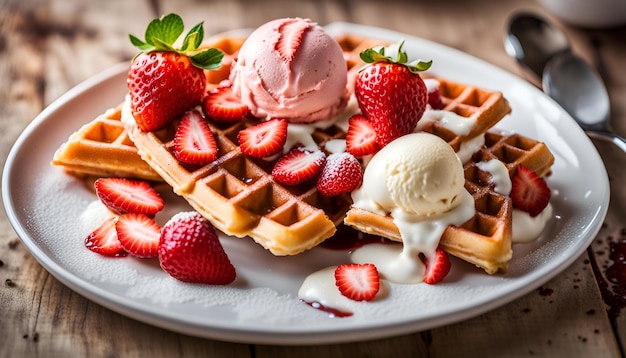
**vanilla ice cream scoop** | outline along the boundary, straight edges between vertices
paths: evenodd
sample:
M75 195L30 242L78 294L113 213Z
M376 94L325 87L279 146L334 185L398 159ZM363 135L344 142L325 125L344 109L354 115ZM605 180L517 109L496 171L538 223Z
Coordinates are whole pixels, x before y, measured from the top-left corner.
M307 19L293 18L285 18L271 21L257 28L244 42L233 65L230 78L234 92L240 96L243 103L248 106L252 114L257 117L285 118L292 122L303 123L328 119L343 109L347 103L349 95L347 88L347 68L340 45L319 26Z
M461 193L464 188L464 177L463 166L453 149L442 139L432 134L419 132L406 135L394 140L373 156L365 171L361 189L361 194L376 204L383 210L390 212L398 207L407 214L424 216L440 214L455 208L461 200Z

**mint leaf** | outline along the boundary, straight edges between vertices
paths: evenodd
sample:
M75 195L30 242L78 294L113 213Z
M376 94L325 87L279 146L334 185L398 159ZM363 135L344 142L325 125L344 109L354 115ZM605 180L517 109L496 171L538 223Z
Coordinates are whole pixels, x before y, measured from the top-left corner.
M217 49L213 48L209 48L198 53L194 55L190 56L191 62L197 67L209 70L220 68L224 53Z

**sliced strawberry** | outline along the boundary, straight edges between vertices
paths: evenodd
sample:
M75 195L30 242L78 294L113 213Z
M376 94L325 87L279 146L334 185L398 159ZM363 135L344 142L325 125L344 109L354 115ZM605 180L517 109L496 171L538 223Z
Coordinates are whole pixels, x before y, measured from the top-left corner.
M318 150L314 151L299 148L295 148L277 161L272 171L272 175L277 182L286 185L297 185L313 178L319 173L324 164L326 156L322 151Z
M176 131L174 139L174 154L176 158L182 162L187 164L206 165L216 159L218 150L214 136L201 113L197 110L193 110L185 113Z
M186 282L203 283L221 285L230 284L236 277L236 272L221 244L214 228L209 221L196 212L183 212L175 215L162 228L158 254L160 265L168 274L177 279Z
M438 80L434 79L423 79L426 86L428 95L428 103L433 109L438 110L443 109L445 106L442 100L440 89L440 84Z
M337 286L342 295L352 300L359 301L371 301L376 295L380 288L380 278L376 266L372 264L341 264L336 269L334 274Z
M545 180L537 175L535 172L522 165L519 165L512 179L512 186L510 195L514 207L529 213L530 217L534 217L541 213L549 203L551 196L550 190Z
M203 100L203 108L205 115L206 115L217 122L224 122L229 123L243 120L248 114L249 110L232 91L231 87L218 87L209 93Z
M310 23L307 21L302 21L298 19L290 19L283 22L278 29L280 35L275 47L278 54L285 63L290 63L295 58L295 54L299 47L306 32L310 27Z
M449 260L448 255L443 249L437 247L434 257L424 259L426 267L424 274L423 281L428 284L435 284L442 281L446 277L450 270L451 264Z
M326 162L317 181L317 189L323 196L331 197L350 192L357 188L361 185L363 178L363 170L357 159L349 153L333 153L327 157Z
M128 213L119 217L115 224L115 230L117 234L117 238L125 251L134 256L142 258L147 258L156 257L158 253L158 248L160 237L160 226L152 219L144 214Z
M112 218L105 221L85 238L85 246L92 251L105 256L116 257L123 257L129 254L125 251L117 237L117 234L115 228L115 222L117 218Z
M287 138L287 132L288 122L284 119L272 119L267 121L240 131L238 134L238 139L240 147L243 153L252 157L259 158L265 158L278 153L282 150Z
M115 213L122 214L130 212L141 213L152 216L164 208L164 201L154 189L145 181L113 177L111 178L98 178L94 184L97 196L103 204Z
M359 157L375 153L379 149L376 140L376 132L370 122L362 114L355 114L348 120L348 129L346 135L346 150L354 156Z

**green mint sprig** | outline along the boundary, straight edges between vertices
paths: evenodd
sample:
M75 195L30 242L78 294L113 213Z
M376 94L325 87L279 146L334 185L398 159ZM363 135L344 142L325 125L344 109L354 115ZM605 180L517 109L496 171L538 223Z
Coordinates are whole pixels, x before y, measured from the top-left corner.
M171 13L152 20L147 27L144 36L144 41L129 33L130 42L143 52L147 53L155 51L169 51L178 53L189 57L193 65L200 68L211 70L220 68L224 53L218 49L212 48L205 49L198 51L204 37L203 21L190 29L186 35L180 48L175 48L175 43L183 33L184 29L184 24L182 19L178 14Z
M406 52L401 49L404 44L404 40L399 43L399 44L388 47L383 46L365 49L360 54L360 58L367 63L384 62L398 64L406 66L412 74L428 70L432 64L432 60L428 61L417 60L410 63L408 61L408 57ZM393 50L397 48L396 52L391 55L385 54L386 50Z

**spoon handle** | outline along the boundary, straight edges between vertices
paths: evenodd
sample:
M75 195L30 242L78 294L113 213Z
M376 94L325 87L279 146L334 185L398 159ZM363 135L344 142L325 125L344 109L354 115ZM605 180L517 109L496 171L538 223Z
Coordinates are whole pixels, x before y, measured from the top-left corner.
M588 131L587 133L590 137L600 139L611 142L621 149L622 151L626 153L626 139L615 133L610 131Z

